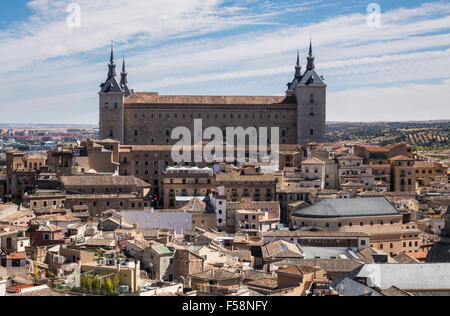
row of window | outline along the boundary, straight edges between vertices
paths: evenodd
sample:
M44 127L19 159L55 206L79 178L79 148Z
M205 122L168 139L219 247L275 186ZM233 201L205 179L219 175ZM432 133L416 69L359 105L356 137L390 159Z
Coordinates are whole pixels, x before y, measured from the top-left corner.
M170 128L166 128L164 131L165 138L166 137L168 137L167 142L169 142L169 136L170 138L172 134L172 130ZM135 137L139 136L139 128L135 127L134 129L133 127L133 136ZM287 135L287 130L286 128L282 128L281 131L281 137L286 137ZM223 126L222 131L224 138L226 138L227 132L227 128ZM152 138L151 142L154 142L154 139ZM111 127L110 131L114 130Z
M337 225L339 227L341 227L346 224L344 222L344 224L339 222ZM330 223L325 223L325 227L328 228L330 227ZM374 226L375 224L372 220L369 224L370 226ZM351 227L356 224L349 222L348 225L349 226ZM362 226L367 225L363 222L360 222L359 225ZM384 221L380 221L379 223L380 225L384 225L385 223ZM302 221L301 226L306 226L306 223ZM394 225L394 222L392 221L390 221L390 225ZM295 220L294 223L295 227L297 224L297 223ZM314 223L313 225L315 225Z
M136 207L140 208L144 207L148 207L149 204L147 202L141 203L142 202L137 203L133 202L132 204L131 202L131 208L136 208ZM96 207L101 204L95 201L93 201L92 204L93 207ZM84 201L79 201L79 205L87 205L90 204ZM108 201L105 202L106 207L111 207L111 203ZM120 207L124 207L125 205L126 204L122 201L119 202Z
M253 114L251 115L247 114L238 114L230 113L228 114L224 113L219 114L217 113L213 114L207 113L205 116L200 113L196 114L191 113L191 114L180 114L175 113L172 117L176 119L178 118L189 119L202 118L204 117L208 119L213 118L217 119L221 118L226 119L226 118L235 119L240 119L242 118L247 119L251 118L256 119L259 115ZM170 118L171 115L167 113L163 115L164 114L157 114L152 113L148 115L144 113L141 115L143 119L147 117L152 118ZM286 114L278 115L280 114L259 114L260 119L266 117L269 119L273 118L276 119L282 118L283 119L287 119ZM133 117L137 119L139 116L136 112ZM311 111L313 111L313 107L311 107Z

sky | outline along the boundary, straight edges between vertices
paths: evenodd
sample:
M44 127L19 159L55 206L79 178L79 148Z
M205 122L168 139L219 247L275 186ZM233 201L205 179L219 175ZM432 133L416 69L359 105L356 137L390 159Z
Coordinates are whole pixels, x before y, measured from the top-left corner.
M441 120L450 118L450 1L382 0L376 2L381 11L379 17L368 16L368 5L373 1L347 0L281 0L275 1L251 0L16 0L3 2L0 16L0 123L98 124L98 87L106 80L111 41L114 41L116 62L119 70L123 55L126 59L129 84L135 91L183 95L284 95L287 83L293 79L297 48L304 70L310 38L316 60L316 70L323 75L328 86L327 101L327 121L377 121Z

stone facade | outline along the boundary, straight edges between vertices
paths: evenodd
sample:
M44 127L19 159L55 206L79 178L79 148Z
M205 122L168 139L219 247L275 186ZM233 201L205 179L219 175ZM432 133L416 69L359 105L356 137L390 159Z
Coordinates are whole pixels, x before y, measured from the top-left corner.
M135 93L127 87L125 64L123 68L120 85L116 78L114 57L112 51L107 80L102 85L99 93L100 127L100 135L102 139L117 139L124 145L172 145L179 141L171 139L172 131L177 127L187 127L192 133L195 119L203 119L203 130L212 126L221 128L226 138L225 128L230 127L254 127L258 129L267 126L270 139L270 127L279 127L279 144L294 144L305 145L309 142L323 142L325 138L326 100L326 85L321 77L315 72L314 57L310 46L307 70L302 74L298 57L295 78L288 86L285 96L164 96L157 93Z

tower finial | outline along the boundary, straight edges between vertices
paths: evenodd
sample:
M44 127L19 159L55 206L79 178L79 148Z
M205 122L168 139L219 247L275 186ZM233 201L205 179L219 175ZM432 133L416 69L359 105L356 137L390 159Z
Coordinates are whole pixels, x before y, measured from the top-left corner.
M314 59L315 59L313 55L312 46L312 38L310 38L310 41L309 54L307 58L307 70L311 70L315 69Z
M115 69L116 65L114 61L114 56L113 41L111 41L111 51L110 62L108 66L109 68L108 77L112 77L116 76L116 71Z
M111 64L114 60L114 54L113 49L114 51L113 42L112 40L111 42L111 57L110 58Z
M312 56L313 55L312 50L312 37L310 37L310 43L309 52L309 56Z
M300 52L298 48L297 53L297 60L295 70L295 77L296 79L300 79L301 78L301 74L300 57Z
M125 58L123 54L123 63L121 77L121 83L122 85L126 85L128 83L127 78L127 73L126 71Z

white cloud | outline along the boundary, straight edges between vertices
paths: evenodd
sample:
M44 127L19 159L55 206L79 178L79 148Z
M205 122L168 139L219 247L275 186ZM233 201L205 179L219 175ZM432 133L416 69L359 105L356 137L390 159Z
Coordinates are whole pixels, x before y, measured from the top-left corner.
M0 54L2 58L0 85L3 89L0 99L1 114L0 121L23 121L45 122L49 112L55 120L69 114L68 122L77 123L81 111L91 124L98 122L97 99L98 85L105 78L109 39L120 41L116 56L126 51L130 85L139 91L187 91L199 94L220 93L235 94L245 92L244 87L258 94L283 94L286 80L291 79L296 50L300 44L304 56L307 42L312 34L318 70L325 75L330 91L330 107L338 106L333 96L345 106L354 101L343 98L357 96L360 87L375 95L387 84L399 86L398 94L413 86L404 84L411 81L426 82L442 91L443 86L430 84L446 78L450 72L450 2L427 3L415 8L394 10L383 13L383 27L379 29L368 28L364 13L333 17L308 25L279 25L274 16L290 10L304 10L304 6L288 7L272 2L264 11L253 11L246 7L246 3L217 0L123 0L77 1L82 7L82 29L70 29L65 25L67 0L34 0L29 4L36 14L18 29L0 32ZM253 28L228 35L216 32L260 23L267 24L263 30ZM396 115L410 110L408 97L390 110ZM331 108L329 119L336 120L341 116ZM45 115L31 115L37 106ZM335 89L350 89L338 94ZM440 115L433 106L435 115ZM264 7L262 0L258 7Z

